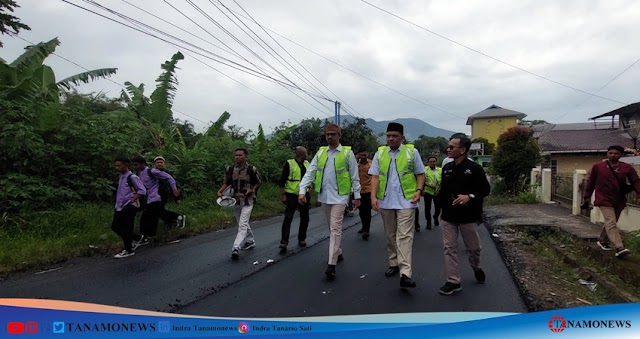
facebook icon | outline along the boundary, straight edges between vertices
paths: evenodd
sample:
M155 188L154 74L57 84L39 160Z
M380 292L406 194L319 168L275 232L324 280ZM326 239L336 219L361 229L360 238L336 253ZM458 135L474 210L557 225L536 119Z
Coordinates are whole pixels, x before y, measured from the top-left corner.
M162 321L158 322L158 332L165 333L171 332L170 331L170 322L166 321Z
M65 333L65 322L53 322L53 329L52 327L53 332L58 334Z

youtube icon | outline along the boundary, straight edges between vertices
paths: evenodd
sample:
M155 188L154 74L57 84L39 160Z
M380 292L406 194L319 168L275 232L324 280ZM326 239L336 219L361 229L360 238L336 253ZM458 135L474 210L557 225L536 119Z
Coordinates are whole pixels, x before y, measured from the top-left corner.
M10 334L20 334L24 333L25 329L25 326L23 322L9 322L7 325L7 332Z

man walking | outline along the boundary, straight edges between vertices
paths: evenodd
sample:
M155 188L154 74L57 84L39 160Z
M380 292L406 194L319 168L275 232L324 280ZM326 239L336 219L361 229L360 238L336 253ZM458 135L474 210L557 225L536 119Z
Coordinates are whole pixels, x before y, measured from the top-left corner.
M416 283L412 279L412 248L413 242L415 213L423 190L425 169L418 151L410 144L404 145L403 125L393 122L388 124L386 136L387 146L380 146L374 158L369 172L372 176L371 185L371 195L372 207L381 214L387 238L387 250L389 267L385 273L386 277L391 277L400 272L401 276L400 283L401 288L416 287Z
M140 236L133 233L136 214L142 206L141 201L145 200L146 190L141 180L128 169L129 159L122 157L118 157L115 161L115 170L120 173L116 195L115 210L111 228L122 239L124 246L124 250L113 257L116 258L124 258L133 256L138 245L135 241L139 240Z
M336 277L336 264L343 260L341 243L342 227L344 212L349 200L350 193L354 194L353 208L358 208L360 204L360 184L356 159L349 146L340 145L341 129L338 125L330 123L325 126L325 136L328 146L320 147L311 162L300 184L298 200L302 204L307 204L307 188L313 183L318 196L318 201L324 204L325 212L330 231L328 266L325 272L327 279L332 280Z
M616 249L615 257L622 258L630 254L630 251L624 247L617 224L620 215L626 206L626 194L634 190L640 196L640 181L637 173L632 165L619 161L620 158L624 151L624 147L615 145L609 147L607 153L607 160L594 164L591 170L589 179L584 191L584 201L587 206L595 189L595 199L593 205L599 207L604 217L604 224L597 245L604 250L609 250ZM631 185L627 184L628 179Z
M179 196L179 192L176 186L175 179L167 173L154 168L149 168L145 159L141 156L136 156L131 161L136 169L137 175L145 187L147 194L146 204L141 216L140 223L140 228L141 238L138 242L139 245L145 245L149 243L151 237L156 236L157 229L160 216L162 209L162 204L159 192L160 180L167 180L175 197Z
M177 196L173 195L173 189L167 180L160 179L159 182L159 186L158 190L161 198L161 204L160 217L166 225L174 225L178 228L184 228L186 224L186 216L167 210L165 205L169 202L169 198L172 196L177 204L179 204L181 200L181 195ZM165 158L161 156L157 156L154 160L154 167L160 171L165 172L173 177L173 175L166 168L166 162Z
M281 229L280 253L286 253L290 235L290 229L294 214L297 208L300 212L300 222L298 234L298 244L301 248L306 246L306 238L309 221L310 195L307 190L305 204L300 204L298 200L298 195L301 178L304 176L309 165L307 158L308 154L306 148L299 146L295 150L295 158L287 161L283 167L279 183L282 203L285 205L285 215Z
M366 149L360 149L357 154L359 179L361 187L361 201L359 209L359 215L361 219L362 227L358 232L364 240L368 240L370 235L371 213L371 198L370 194L371 190L371 176L369 172L372 162L368 157L368 153Z
M442 168L437 166L437 157L428 157L428 167L425 172L424 204L425 208L425 215L427 224L426 229L432 229L431 216L431 209L432 201L434 206L433 223L435 226L439 226L439 218L441 210L440 201L436 198L441 188L442 178Z
M238 225L238 232L232 248L232 259L237 260L239 256L240 249L245 250L255 247L255 239L249 223L251 214L256 198L255 192L259 187L261 183L257 170L255 167L247 163L248 151L244 148L238 148L234 152L235 165L227 167L224 180L222 187L218 190L217 195L219 199L228 187L232 188L234 198L236 199L236 205L234 208L235 215Z
M458 234L461 234L469 258L469 262L473 270L477 282L483 284L485 280L485 274L481 267L480 253L481 249L478 227L482 219L483 199L490 194L490 186L482 167L467 158L471 143L470 139L463 137L451 138L447 149L447 155L454 160L442 168L442 182L439 197L442 208L442 233L443 237L446 273L448 278L445 284L438 291L445 296L461 290L461 278L459 270L457 249L458 245Z

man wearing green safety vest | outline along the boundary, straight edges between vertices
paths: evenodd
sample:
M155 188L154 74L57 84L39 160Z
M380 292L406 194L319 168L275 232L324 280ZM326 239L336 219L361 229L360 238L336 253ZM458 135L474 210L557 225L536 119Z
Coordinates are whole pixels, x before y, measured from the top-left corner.
M428 162L428 166L425 173L424 203L425 209L425 216L427 223L426 229L432 229L431 214L431 209L432 201L434 206L433 223L435 226L439 226L439 219L441 208L439 201L437 197L440 191L442 180L442 168L437 166L437 157L429 157Z
M301 248L306 246L306 238L309 221L310 197L310 193L306 193L307 202L301 205L298 201L298 196L300 181L305 174L309 164L307 160L307 149L299 145L295 150L295 159L290 159L284 164L279 183L281 194L281 201L286 206L285 211L285 215L282 226L280 249L280 253L286 253L290 235L290 229L294 214L297 208L300 212L300 222L298 234L298 244Z
M320 148L312 160L300 184L298 199L301 205L307 203L307 190L312 183L318 195L318 201L323 204L330 231L329 253L328 264L325 274L328 280L333 280L336 275L336 263L343 260L341 243L342 227L344 212L349 200L349 196L352 192L354 196L353 206L357 209L360 205L360 186L357 162L351 148L340 144L341 129L338 125L330 123L325 126L325 135L328 145Z
M393 122L388 125L386 134L387 146L380 147L374 158L369 172L372 176L371 185L371 195L372 207L381 214L387 238L387 250L389 267L384 274L388 277L401 273L400 285L402 288L411 287L416 287L416 283L411 279L412 273L411 264L415 214L423 190L425 169L418 151L410 144L404 145L403 125Z

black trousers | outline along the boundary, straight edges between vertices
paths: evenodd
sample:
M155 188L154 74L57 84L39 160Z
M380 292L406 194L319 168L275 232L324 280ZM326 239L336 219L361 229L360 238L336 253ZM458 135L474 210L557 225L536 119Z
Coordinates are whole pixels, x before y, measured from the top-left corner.
M159 220L162 210L163 206L161 201L158 201L147 204L141 216L140 223L140 231L142 235L147 236L155 236L157 231Z
M130 205L126 205L121 211L115 211L114 216L112 223L111 228L123 241L124 249L131 253L132 250L132 243L134 239L139 240L140 236L133 233L135 218L138 211L136 207Z
M433 200L434 210L433 219L437 219L439 216L441 212L441 208L440 199L439 200L436 196L426 193L424 195L425 212L426 216L425 217L427 221L427 224L431 224L431 208L432 202Z
M159 214L160 219L163 220L164 223L168 225L173 226L177 223L177 219L180 215L180 214L170 211L166 210L165 206L168 202L168 198L163 198L161 201L161 206Z
M305 241L306 239L309 222L310 198L310 194L306 194L307 203L303 205L299 204L298 199L298 195L289 193L286 193L286 203L284 220L282 225L281 240L281 244L287 245L289 241L291 226L296 209L300 210L300 222L298 236L298 241Z
M359 215L361 219L362 225L362 230L366 233L370 233L371 217L371 208L372 210L371 196L369 192L361 193L360 205L359 210Z
M437 197L427 193L426 192L423 196L425 211L425 217L427 225L431 225L432 221L431 220L431 209L432 201L434 206L435 210L434 209L433 219L437 219L441 212L441 206L438 198ZM419 209L420 208L416 209L416 213L414 225L417 229L419 226Z

